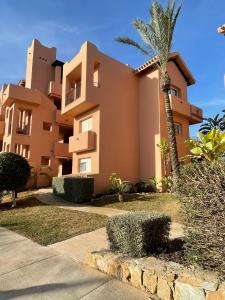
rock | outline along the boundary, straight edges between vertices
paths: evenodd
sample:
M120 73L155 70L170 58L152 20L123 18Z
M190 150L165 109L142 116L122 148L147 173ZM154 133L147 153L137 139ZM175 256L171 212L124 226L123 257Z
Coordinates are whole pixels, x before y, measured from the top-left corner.
M204 281L206 282L203 282L202 286L204 290L209 291L216 291L218 287L218 283L216 282L210 282Z
M153 274L152 273L152 272L145 271L143 274L143 285L151 294L155 294L157 290L157 275Z
M160 299L165 300L172 300L172 291L169 284L165 278L160 276L161 277L158 277L157 291L157 295Z
M121 263L119 259L119 258L112 256L109 258L108 259L107 267L107 271L106 273L113 277L120 278L121 276Z
M219 290L221 291L207 292L206 296L206 300L225 300L225 291Z
M121 280L124 282L129 282L131 278L131 276L129 268L130 265L128 263L124 262L121 265Z
M138 288L140 288L142 285L142 271L139 266L135 265L131 265L129 268L130 276L131 276L130 281L132 285Z
M175 287L174 300L205 300L205 294L203 289L199 287L194 287L188 284L177 281L175 283Z

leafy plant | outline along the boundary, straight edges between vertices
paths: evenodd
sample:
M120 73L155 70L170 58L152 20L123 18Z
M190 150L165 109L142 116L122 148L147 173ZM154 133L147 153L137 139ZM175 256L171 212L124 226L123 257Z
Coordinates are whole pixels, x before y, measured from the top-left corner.
M191 157L196 158L203 158L209 161L217 160L218 159L222 157L225 152L225 133L219 132L221 131L217 129L213 129L206 134L204 134L200 132L198 134L198 140L192 139L187 140L186 143L190 148L192 155Z
M162 186L162 192L167 193L165 192L170 192L170 194L173 190L173 180L171 176L166 176L162 177L162 178L160 182Z
M123 195L124 191L123 182L121 178L115 173L112 173L112 175L110 175L109 179L111 183L111 189L113 192L118 194L118 200L121 202L123 202L123 197L124 199Z
M167 120L168 135L171 157L171 162L175 184L178 179L180 173L179 168L180 170L178 155L175 129L172 111L170 102L169 93L171 80L168 73L168 64L172 47L175 25L181 9L181 4L176 8L176 0L172 1L168 0L165 10L158 0L154 0L149 10L150 14L150 21L146 22L140 19L136 19L133 21L133 25L139 34L143 42L143 45L137 42L128 37L120 37L116 39L116 41L135 47L145 55L151 58L157 55L157 61L156 63L160 73L160 87L164 97L164 101Z
M203 118L204 121L207 121L201 125L199 131L203 133L204 134L206 134L213 129L219 129L220 131L224 131L225 129L225 116L224 114L221 118L219 114L218 113L215 117L211 118ZM225 112L224 110L223 112Z
M29 164L26 159L21 156L20 155L9 152L1 152L0 155L0 191L12 191L12 197L13 203L12 207L16 207L16 193L17 191L25 186L30 176L30 168Z
M166 139L164 138L161 139L159 144L157 144L157 147L159 147L161 155L161 156L163 163L164 172L165 176L169 175L167 174L167 170L170 159L170 152L169 145Z

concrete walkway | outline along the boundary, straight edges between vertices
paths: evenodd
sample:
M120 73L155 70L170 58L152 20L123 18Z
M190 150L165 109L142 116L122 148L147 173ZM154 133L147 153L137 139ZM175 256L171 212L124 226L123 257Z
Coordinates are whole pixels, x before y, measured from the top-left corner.
M40 189L38 190L34 193L36 198L40 201L46 204L51 205L57 206L57 207L65 209L74 210L90 213L94 213L108 216L109 217L116 215L121 214L127 213L128 211L110 208L101 207L97 207L88 205L77 204L66 201L54 195L51 188L46 188L48 189Z
M141 291L111 278L97 271L88 268L78 263L71 258L64 255L60 255L52 249L41 246L24 237L6 229L0 227L0 300L9 300L13 299L28 300L79 300L77 299L88 300L146 300L150 298Z

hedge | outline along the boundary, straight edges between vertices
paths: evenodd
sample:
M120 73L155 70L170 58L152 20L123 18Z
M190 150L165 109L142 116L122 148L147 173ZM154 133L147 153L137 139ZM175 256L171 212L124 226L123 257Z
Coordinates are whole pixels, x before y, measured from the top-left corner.
M67 176L63 176L61 177L53 177L52 184L54 194L68 201L70 201L76 203L84 203L90 201L92 197L94 190L94 178L90 177L83 177Z
M106 228L111 250L117 252L128 255L134 257L143 257L151 253L153 253L161 249L165 244L168 241L171 219L170 217L163 214L156 213L140 212L133 212L125 214L114 216L109 219L107 223Z
M192 264L197 264L204 268L220 272L223 278L225 278L225 162L223 160L219 161L207 162L207 161L192 163L186 166L182 169L179 188L181 194L188 197L183 198L182 205L186 218L186 223L187 227L186 236L185 250L188 261Z

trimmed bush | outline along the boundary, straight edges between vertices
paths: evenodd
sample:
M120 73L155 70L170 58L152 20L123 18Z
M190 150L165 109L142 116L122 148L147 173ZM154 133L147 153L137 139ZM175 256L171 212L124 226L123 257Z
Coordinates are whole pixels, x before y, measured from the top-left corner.
M204 162L193 163L186 166L182 169L182 175L180 180L179 189L182 194L187 196L182 202L183 208L186 216L187 227L185 249L187 257L190 263L196 263L204 268L215 270L219 271L225 278L225 161L215 161L211 162L203 161Z
M134 257L143 257L149 254L157 251L163 247L168 240L170 227L171 219L170 217L163 214L156 213L138 212L134 212L121 215L114 216L109 219L107 223L106 228L111 250L117 252L128 255Z
M54 194L68 201L70 201L76 203L84 203L90 201L92 197L94 190L94 178L90 177L82 177L68 176L64 176L62 177L53 177L52 184Z
M150 183L145 182L141 181L142 182L139 182L135 184L135 188L138 193L146 193L155 192L155 187Z
M3 152L1 153L0 154L0 191L8 190L9 191L17 191L23 188L26 184L29 178L31 173L29 164L26 159L19 155L13 153L7 152Z

